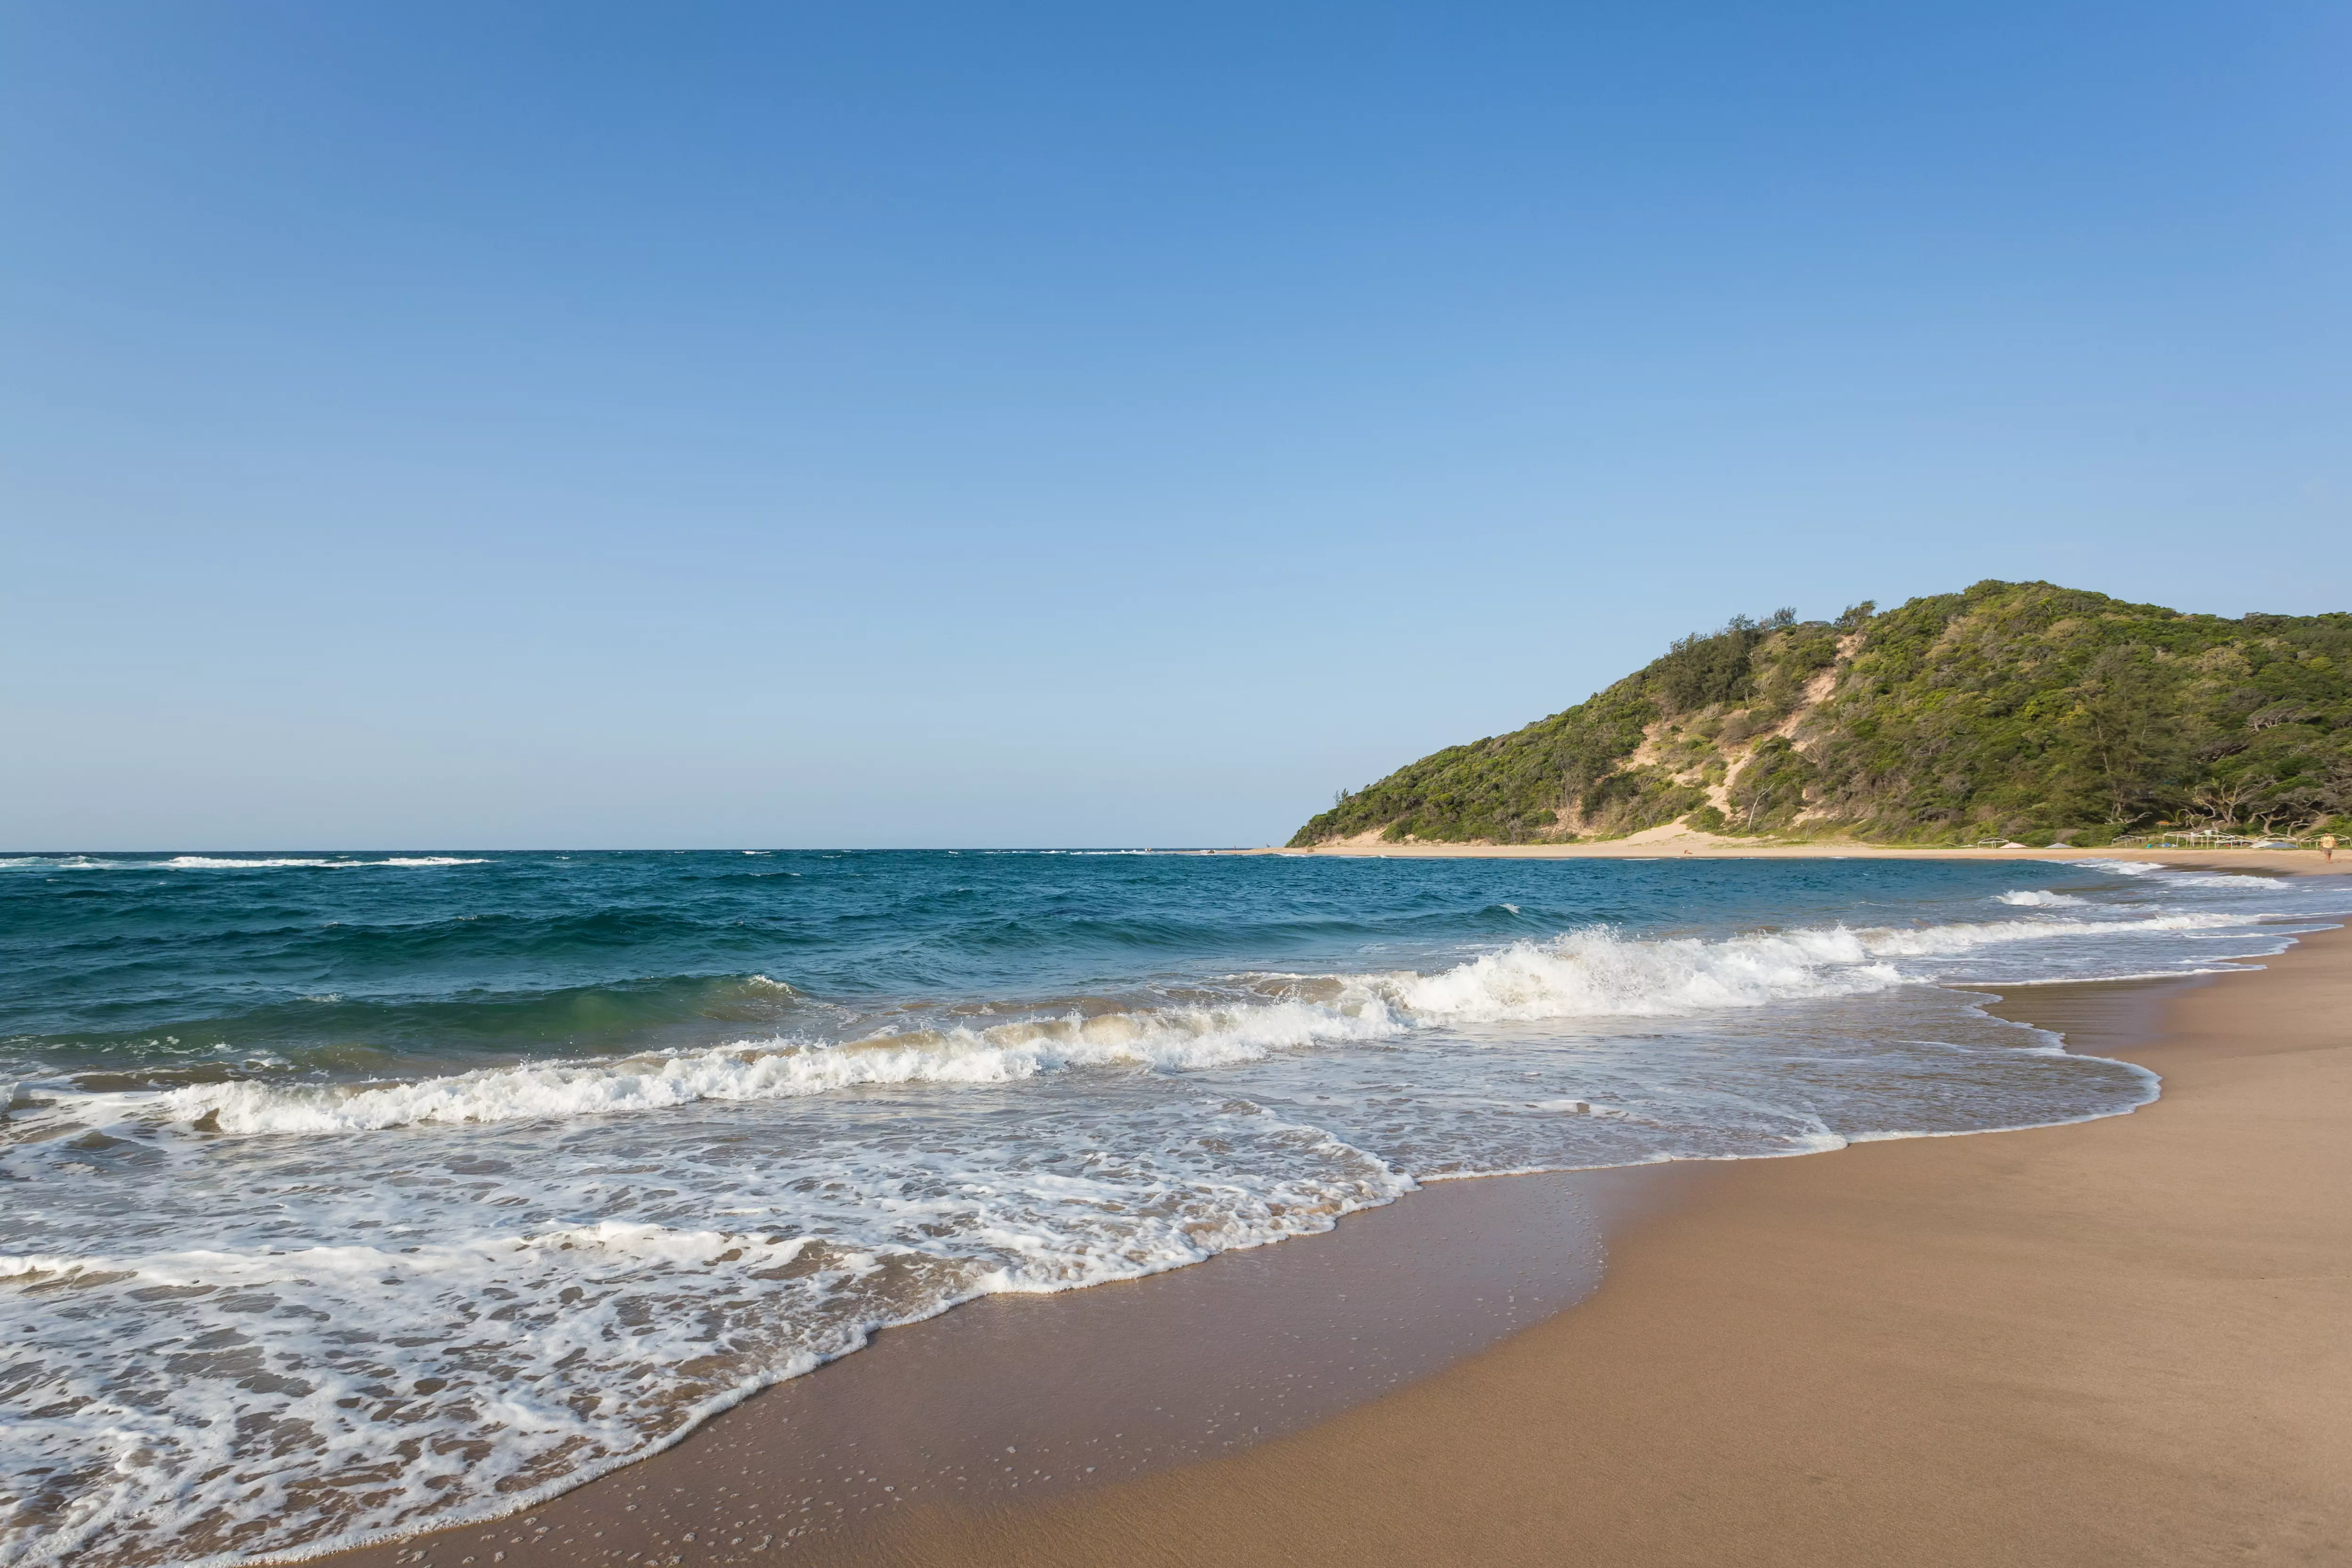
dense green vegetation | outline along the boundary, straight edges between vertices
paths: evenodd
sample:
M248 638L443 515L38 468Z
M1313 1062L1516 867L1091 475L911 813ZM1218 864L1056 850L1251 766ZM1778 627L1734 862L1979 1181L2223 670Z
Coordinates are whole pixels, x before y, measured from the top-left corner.
M2108 841L2120 834L2173 823L2274 831L2334 823L2352 813L2352 613L2219 619L2040 583L1985 581L1963 592L1917 599L1883 615L1864 603L1832 622L1799 621L1790 610L1678 640L1665 655L1581 704L1509 734L1437 752L1339 801L1299 830L1294 846L1376 832L1391 840L1525 841L1626 833L1679 819L1720 832L1853 835L1892 841Z

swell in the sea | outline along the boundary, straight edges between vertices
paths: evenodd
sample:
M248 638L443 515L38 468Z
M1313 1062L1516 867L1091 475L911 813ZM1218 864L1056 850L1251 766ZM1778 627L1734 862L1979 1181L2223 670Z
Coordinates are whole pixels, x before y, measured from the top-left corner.
M1934 978L2040 979L2209 967L2277 946L2238 878L2160 905L2029 885L1979 894L1984 918L1671 936L1597 925L1493 946L1439 967L1195 975L1026 1001L1000 996L839 1009L758 974L637 982L648 1017L740 1029L715 1044L564 1052L448 1072L413 1054L259 1065L215 1081L51 1079L5 1095L0 1170L56 1197L0 1264L14 1517L0 1538L0 1561L131 1565L303 1551L505 1511L665 1445L748 1392L855 1349L869 1333L990 1291L1069 1290L1310 1232L1432 1178L1575 1166L1801 1154L1866 1137L1948 1134L2123 1113L2153 1095L2148 1075L1987 1018ZM581 1005L552 991L537 998L398 1002L417 1036L434 1035L431 1009Z
M400 1082L288 1086L249 1080L174 1088L158 1101L160 1114L223 1133L343 1134L422 1123L479 1124L666 1109L704 1101L762 1101L872 1085L1006 1083L1081 1067L1129 1066L1177 1071L1234 1066L1286 1051L1387 1040L1429 1026L1542 1022L1591 1018L1682 1017L1787 999L1864 994L1906 983L1893 959L1959 956L2006 944L2117 934L2116 922L2040 920L1973 923L1908 930L1827 929L1715 939L1633 940L1604 928L1573 932L1544 944L1520 942L1437 973L1238 977L1234 1000L1032 1017L981 1027L959 1023L834 1042L774 1037L694 1051L539 1062ZM2225 914L2173 914L2134 922L2140 933L2213 931L2240 924ZM790 996L790 988L753 976L742 984Z

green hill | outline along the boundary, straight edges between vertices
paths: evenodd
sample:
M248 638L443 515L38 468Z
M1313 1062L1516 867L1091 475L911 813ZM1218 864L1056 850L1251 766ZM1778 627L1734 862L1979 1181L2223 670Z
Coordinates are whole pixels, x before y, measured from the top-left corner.
M1882 615L1865 602L1832 622L1800 622L1790 610L1679 640L1664 656L1580 704L1506 735L1438 751L1339 801L1298 830L1294 847L1373 835L1391 841L1526 842L1619 835L1678 820L1721 832L1960 843L1986 837L2095 844L2161 824L2306 831L2352 814L2352 613L2219 619L2045 584L1987 581L1958 593L1919 598Z

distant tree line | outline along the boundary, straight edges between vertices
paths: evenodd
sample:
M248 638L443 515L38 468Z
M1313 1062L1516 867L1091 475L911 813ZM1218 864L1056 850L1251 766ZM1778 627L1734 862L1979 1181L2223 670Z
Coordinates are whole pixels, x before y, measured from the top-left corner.
M1620 834L1680 819L1717 831L1757 833L1851 833L1888 841L1963 841L1980 837L2096 843L2130 831L2176 824L2306 832L2352 813L2352 615L2211 617L2040 583L1986 581L1961 592L1917 599L1882 615L1867 601L1828 622L1803 622L1790 609L1678 639L1660 659L1576 706L1509 734L1437 752L1336 801L1294 836L1298 844L1376 833L1391 840L1523 841Z

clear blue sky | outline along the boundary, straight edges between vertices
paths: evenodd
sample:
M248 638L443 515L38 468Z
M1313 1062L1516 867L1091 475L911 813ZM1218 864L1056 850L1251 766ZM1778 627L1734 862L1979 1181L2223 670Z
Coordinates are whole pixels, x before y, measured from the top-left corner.
M1804 612L2032 576L2219 613L2352 609L2352 10L2333 3L1901 5L319 4L7 2L0 32L0 845L100 847L1260 843L1403 760L1558 710L1729 612Z

